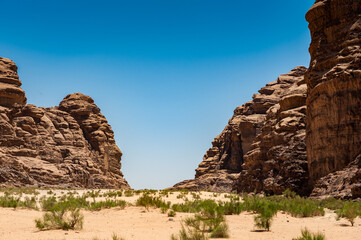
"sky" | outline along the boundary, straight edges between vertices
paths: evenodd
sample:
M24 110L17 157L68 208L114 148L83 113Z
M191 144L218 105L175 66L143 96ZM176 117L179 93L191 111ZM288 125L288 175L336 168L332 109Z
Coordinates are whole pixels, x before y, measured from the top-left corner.
M116 143L123 152L121 171L133 189L160 189L169 187L182 180L194 178L195 170L215 137L223 130L236 107L252 99L252 95L269 82L276 80L278 76L300 65L309 66L309 50L310 36L304 15L315 1L285 0L270 1L266 0L253 1L237 0L118 0L88 1L74 0L51 1L35 0L0 0L2 9L2 24L0 34L0 56L12 59L19 67L18 72L29 103L44 107L57 106L68 93L80 92L92 97L114 130Z

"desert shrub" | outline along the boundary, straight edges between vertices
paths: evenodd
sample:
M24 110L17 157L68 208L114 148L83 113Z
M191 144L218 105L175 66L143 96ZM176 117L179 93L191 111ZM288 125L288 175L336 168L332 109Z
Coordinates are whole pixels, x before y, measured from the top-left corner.
M85 208L89 210L94 210L96 211L107 208L119 207L123 209L125 208L126 204L127 203L123 200L115 200L105 199L107 200L103 201L92 202Z
M213 236L217 236L222 237L220 236L227 237L228 235L228 227L225 221L223 210L217 203L212 200L205 200L201 201L199 213L195 214L193 218L188 218L184 221L187 227L193 229L192 231L199 232L201 236L205 236L206 233L210 233L211 237Z
M74 229L82 229L83 223L83 216L80 212L80 209L69 205L63 202L59 202L50 212L45 213L41 219L35 219L36 226L39 230L44 231L42 230L61 229L65 230Z
M272 220L274 216L277 212L278 210L278 206L276 203L269 201L265 201L262 206L257 210L259 214L254 217L255 224L258 228L263 229L269 231L271 226Z
M194 192L191 193L191 194L193 198L193 199L197 200L201 199L199 194L198 194Z
M117 234L113 233L112 236L112 240L126 240L123 238L118 236Z
M176 235L172 234L171 239L172 240L206 240L208 239L207 235L203 232L200 232L195 229L188 227L185 228L183 225L182 228L178 234L179 235Z
M234 201L232 198L230 202L228 202L220 203L220 205L223 209L224 214L227 215L231 215L236 214L236 215L240 214L243 208L242 209L243 204L242 203L238 201Z
M325 240L325 235L321 233L311 233L308 229L304 229L303 231L302 229L302 236L297 238L293 238L292 240Z
M38 190L37 192L37 188L31 187L22 187L18 188L14 187L9 187L7 188L0 188L0 191L4 192L5 194L12 195L19 195L21 196L23 194L33 195L37 195L41 193Z
M335 219L339 220L340 218L344 218L348 220L351 224L352 226L354 225L354 221L360 213L361 209L359 205L357 203L353 202L345 202L342 208L335 211L337 215L337 218Z
M134 196L134 192L131 190L125 190L124 193L125 198L126 197L130 197Z
M168 217L175 217L176 216L176 212L172 210L171 209L168 213Z
M124 194L123 193L120 189L119 191L109 191L103 194L103 196L108 197L112 197L117 198L115 197L120 197Z
M229 238L229 234L228 231L229 233L228 225L224 222L220 224L211 232L210 237L211 238Z
M284 197L289 198L294 198L298 195L297 194L289 189L286 189L282 194Z
M254 195L255 196L249 196L245 194L243 196L243 202L241 205L242 210L251 212L255 213L259 213L263 210L263 206L266 204L267 200L266 198L262 198L258 196Z
M40 203L41 206L44 211L57 211L62 209L64 204L65 205L66 205L73 208L81 208L86 209L91 211L95 211L100 210L106 208L119 207L123 209L126 205L126 202L123 200L119 200L107 199L104 201L94 201L90 202L86 200L86 196L76 197L72 195L67 196L63 195L58 201L55 197L47 197L49 198L43 197L41 198Z
M156 197L150 196L147 194L143 194L142 196L137 199L136 204L138 206L143 206L147 208L148 208L151 206L163 209L170 209L170 204L172 203L163 201L160 197Z
M333 210L341 209L343 207L344 201L330 197L331 198L327 198L320 201L320 206Z
M4 194L6 195L0 197L0 207L9 208L15 208L20 207L33 209L37 210L38 209L37 206L36 198L34 197L28 198L30 197L25 197L24 201L21 200L21 197L8 196L10 195L6 194Z
M101 190L96 190L98 191L92 190L91 192L87 192L84 197L90 197L94 199L101 196Z
M214 200L208 199L206 200L199 200L189 201L185 201L185 203L175 204L172 205L172 209L177 212L181 212L196 213L201 211L201 209L208 208L215 206L219 207L219 209L222 209L222 207L217 204Z
M19 201L19 202L18 206L21 207L33 209L38 210L36 198L34 197L25 197L24 201Z
M319 202L316 200L305 198L298 196L297 196L293 198L286 198L282 200L279 203L281 211L282 210L289 213L294 217L304 217L323 216L324 214L324 210L322 206L320 206Z
M56 197L48 197L48 198L44 196L40 199L40 205L43 211L49 211L54 208L57 203L57 201Z
M0 199L0 205L1 207L10 208L14 208L18 207L20 199L21 198L15 198L14 196L10 196L6 195L5 196L1 196Z

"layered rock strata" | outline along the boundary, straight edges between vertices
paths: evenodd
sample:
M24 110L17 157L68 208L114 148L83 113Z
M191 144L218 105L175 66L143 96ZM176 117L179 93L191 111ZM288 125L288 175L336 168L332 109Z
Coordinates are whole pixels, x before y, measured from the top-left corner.
M307 150L311 184L316 186L313 195L318 195L339 192L342 187L342 197L352 197L357 191L353 189L360 185L361 178L351 180L351 176L357 168L358 157L361 153L361 2L353 0L318 0L308 12L306 18L308 22L312 40L309 50L311 57L310 67L305 76L308 88L307 109Z
M6 58L0 58L0 106L11 107L15 105L19 105L24 106L26 102L25 92L21 88L22 84L17 74L17 67L14 62Z
M24 90L20 89L20 81L18 77L16 65L8 59L0 58L0 63L5 62L6 70L1 69L2 76L1 81L7 84L14 82L13 90L8 95L4 94L0 95L0 186L30 186L85 187L108 188L130 188L120 170L121 152L115 143L114 134L106 119L90 97L79 93L71 94L64 98L59 107L43 108L29 104L25 105L26 101ZM6 78L12 80L2 80Z
M275 81L268 84L258 91L260 92L254 95L252 100L235 109L234 114L221 134L216 137L212 143L212 147L205 154L202 161L196 171L195 179L184 181L173 186L173 189L180 189L184 188L192 190L230 191L234 189L241 173L244 169L256 171L256 167L250 165L255 164L256 165L263 161L262 157L267 154L266 148L275 143L271 141L277 141L277 146L283 143L285 147L274 148L272 154L277 155L277 153L288 151L288 156L295 157L293 167L295 168L293 172L299 171L300 175L290 172L290 176L277 183L281 186L297 186L301 185L293 182L301 181L307 172L304 168L308 166L305 154L304 137L305 126L304 124L306 90L303 77L306 68L302 67L297 67L287 74L282 75ZM255 189L259 189L258 184L251 180L249 188ZM284 160L279 157L274 160L274 166ZM287 136L287 141L285 142L280 139L282 134ZM256 182L261 180L259 174L254 179ZM264 145L260 146L261 137L265 141ZM269 159L267 167L271 167L271 157ZM254 156L261 150L262 148L262 153L257 157ZM262 176L262 180L266 178L265 175L270 176L265 173ZM274 131L282 132L277 134L272 135ZM276 121L273 117L275 117L283 122ZM303 123L297 123L301 118ZM302 174L301 179L297 180L292 177L300 178ZM273 137L279 137L275 140L272 140ZM280 108L280 100L283 104ZM277 174L275 170L272 176ZM288 98L283 98L288 94ZM293 134L292 131L298 131ZM294 154L291 152L297 150Z
M242 171L235 187L238 192L264 192L268 194L281 194L285 189L290 189L302 195L307 195L310 190L308 186L308 177L307 160L305 140L306 130L305 122L306 120L306 85L304 79L305 68L296 68L288 74L280 76L277 83L283 89L278 102L267 110L263 126L251 146L251 150L244 155L244 163L242 166Z

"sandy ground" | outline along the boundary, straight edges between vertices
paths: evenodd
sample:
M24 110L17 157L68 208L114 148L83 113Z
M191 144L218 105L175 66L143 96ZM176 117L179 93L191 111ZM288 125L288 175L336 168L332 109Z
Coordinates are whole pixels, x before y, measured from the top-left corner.
M34 219L41 217L44 212L25 209L20 209L0 208L0 240L14 239L18 240L27 239L111 239L113 233L128 240L132 239L147 240L169 240L172 233L176 233L180 230L182 219L193 215L188 213L178 213L174 218L169 218L166 214L162 214L159 209L149 209L149 211L142 207L137 207L131 206L124 209L115 208L98 211L83 211L84 217L84 226L82 230L76 231L65 231L61 230L43 231L38 231L35 226ZM247 213L243 213L239 215L225 216L230 229L230 239L271 240L285 239L290 240L301 235L301 229L306 227L313 232L324 232L327 240L361 240L361 218L357 219L353 228L346 220L335 221L335 213L327 210L325 216L309 218L294 218L286 214L278 213L272 224L270 232L260 232L254 227L253 214ZM212 193L202 193L201 198L213 198L226 200L223 195L214 197ZM183 200L176 198L177 194L169 195L169 200L174 202ZM134 202L138 196L131 197L121 197L129 202ZM191 199L190 193L187 197Z

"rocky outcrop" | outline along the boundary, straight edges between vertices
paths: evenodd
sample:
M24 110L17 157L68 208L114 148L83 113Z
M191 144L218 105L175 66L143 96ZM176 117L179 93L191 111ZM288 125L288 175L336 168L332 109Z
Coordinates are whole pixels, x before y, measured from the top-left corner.
M311 183L316 185L313 195L319 195L324 191L320 191L320 186L327 186L329 193L334 192L329 189L338 189L343 185L346 190L342 193L343 197L352 197L352 190L347 172L352 175L357 164L353 164L361 152L361 16L361 2L352 0L318 0L306 15L312 39L309 50L311 57L310 67L306 74L306 78L308 89L307 110L307 150ZM342 182L340 176L344 176Z
M76 92L64 98L59 107L43 108L29 104L25 105L25 95L19 94L15 97L4 95L0 95L0 186L20 186L29 185L33 186L82 187L111 188L130 188L120 170L121 152L115 143L114 134L106 119L90 97ZM18 80L15 64L9 60L2 58L3 62L10 63L6 75ZM17 84L18 93L24 93Z
M306 85L304 79L305 68L297 68L286 75L281 75L276 84L282 89L279 102L268 109L266 113L265 121L261 130L251 146L251 150L244 155L244 160L243 169L239 177L236 187L238 192L251 192L256 191L271 194L281 194L285 189L290 189L302 195L306 195L309 193L306 149L305 141L306 129L305 123L306 119Z
M21 88L22 83L19 79L17 72L17 67L14 62L6 58L0 57L0 106L11 107L15 105L25 106L26 102L25 92Z
M212 146L205 154L202 161L196 171L195 179L184 181L173 186L173 190L185 188L192 190L208 189L215 191L231 191L239 180L242 171L243 177L250 177L251 181L244 181L243 184L250 184L247 189L263 189L265 184L259 186L257 182L266 179L270 182L272 177L279 176L279 171L290 171L288 176L278 180L279 189L286 187L300 187L300 183L307 175L307 162L305 154L305 146L304 142L305 128L304 120L305 110L306 88L302 77L307 68L297 67L287 74L282 75L275 81L268 84L259 90L259 94L255 94L252 100L235 109L234 114L221 134L214 139ZM280 167L271 174L267 174L270 169L264 168L263 172L253 176L245 174L245 171L253 174L259 170L259 165L270 167ZM288 156L293 157L291 161L284 160ZM280 156L287 151L287 156L283 157ZM291 162L292 166L285 166Z

